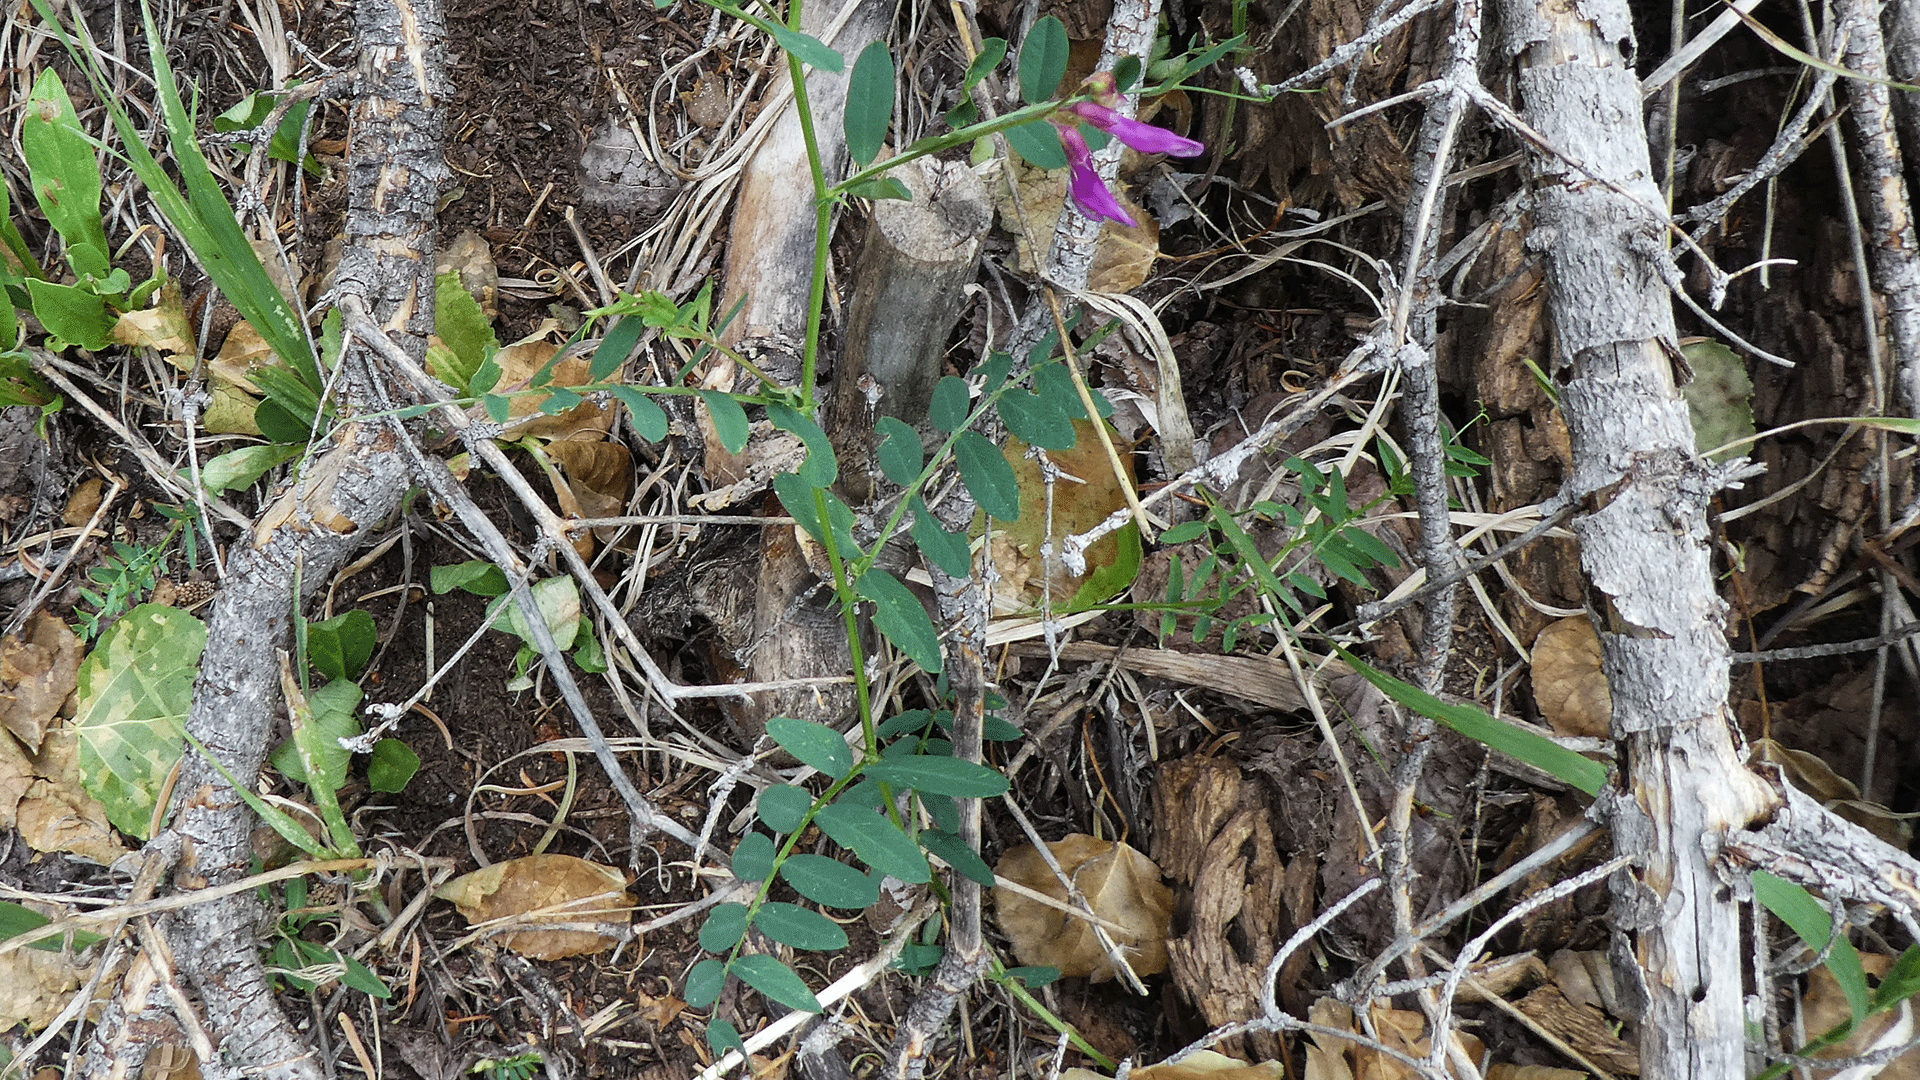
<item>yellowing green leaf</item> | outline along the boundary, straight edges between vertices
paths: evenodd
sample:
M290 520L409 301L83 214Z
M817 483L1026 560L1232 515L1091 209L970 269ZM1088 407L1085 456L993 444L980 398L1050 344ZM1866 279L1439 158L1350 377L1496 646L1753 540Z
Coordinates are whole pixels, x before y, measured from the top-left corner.
M79 734L83 783L105 805L110 821L124 833L147 839L157 794L181 753L184 721L191 704L193 683L207 636L202 622L177 608L148 604L136 607L105 633L79 670L75 727Z

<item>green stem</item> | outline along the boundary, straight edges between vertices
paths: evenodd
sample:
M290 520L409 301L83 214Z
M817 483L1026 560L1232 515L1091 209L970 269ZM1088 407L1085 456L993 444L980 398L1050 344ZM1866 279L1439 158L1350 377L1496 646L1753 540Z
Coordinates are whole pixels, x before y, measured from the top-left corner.
M1083 97L1031 105L990 120L941 135L924 138L910 145L895 156L868 165L826 190L823 197L837 197L845 195L856 186L875 178L907 162L971 142L976 139L1039 120L1066 105Z
M1009 977L996 959L991 976L998 982L1016 999L1056 1031L1066 1035L1071 1043L1105 1070L1112 1071L1117 1068L1117 1063L1101 1053L1085 1040L1072 1026L1055 1015L1037 1000L1018 979Z

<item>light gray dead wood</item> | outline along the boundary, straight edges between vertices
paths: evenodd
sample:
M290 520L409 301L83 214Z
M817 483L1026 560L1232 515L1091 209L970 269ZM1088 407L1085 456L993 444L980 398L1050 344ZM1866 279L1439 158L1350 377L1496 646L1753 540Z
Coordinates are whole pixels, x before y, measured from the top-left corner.
M1624 57L1633 53L1631 16L1621 0L1569 3L1504 0L1499 9L1523 104L1547 143L1615 187L1597 184L1558 156L1529 149L1537 245L1544 249L1559 355L1572 367L1559 378L1576 462L1569 493L1591 493L1574 524L1586 573L1604 604L1599 626L1613 698L1612 735L1626 746L1627 790L1611 797L1616 849L1638 862L1615 879L1616 960L1624 981L1645 991L1640 1048L1645 1074L1675 1080L1739 1077L1747 1070L1739 906L1713 866L1730 832L1742 829L1773 804L1772 791L1744 768L1731 742L1723 604L1717 594L1706 529L1706 504L1728 477L1693 454L1694 435L1668 359L1675 333L1669 297L1655 269L1634 252L1651 248L1660 226L1645 208L1659 205L1641 116L1639 84Z

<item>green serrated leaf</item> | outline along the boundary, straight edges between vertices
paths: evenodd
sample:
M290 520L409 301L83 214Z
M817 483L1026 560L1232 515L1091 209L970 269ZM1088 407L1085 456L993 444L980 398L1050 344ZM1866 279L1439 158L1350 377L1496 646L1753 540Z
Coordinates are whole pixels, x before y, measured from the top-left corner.
M1005 794L1010 788L1005 775L993 768L955 758L914 755L899 760L874 763L865 770L865 776L919 791L962 798L986 798Z
M977 432L967 431L957 436L954 446L955 460L963 482L980 507L992 517L1009 522L1018 520L1020 516L1020 491L1017 478L999 448Z
M802 826L812 809L813 797L806 789L791 785L772 785L760 793L757 802L757 811L761 821L776 832L785 834L794 832Z
M911 426L893 416L882 416L877 419L875 430L882 438L876 450L877 460L883 474L894 483L906 488L916 482L924 466L924 457L920 437Z
M697 936L701 947L711 952L724 954L744 939L748 923L749 908L745 905L737 903L724 903L713 907Z
M453 388L464 388L470 384L481 365L498 346L498 340L489 319L456 273L452 271L438 275L436 283L435 331L449 351L445 354L429 353L429 372L437 379Z
M891 124L894 99L895 69L886 41L882 39L871 42L857 58L848 82L843 124L849 154L857 165L863 167L875 160L884 144Z
M939 636L925 608L914 594L888 572L875 567L865 572L855 584L859 595L874 603L873 621L876 628L892 643L929 674L939 674L942 664Z
M104 634L79 668L74 725L79 739L79 761L84 788L102 803L112 824L127 835L146 840L158 792L181 754L184 721L191 704L193 683L206 638L204 625L190 614L173 607L145 604L132 609Z
M731 395L712 390L702 390L698 393L707 406L716 431L728 453L738 454L746 447L750 434L750 424L743 408Z
M857 910L869 907L878 901L878 885L871 877L844 863L822 856L802 853L792 855L780 866L780 876L802 896L817 903L844 909Z
M1022 98L1027 104L1037 104L1053 97L1066 73L1069 59L1069 41L1064 25L1058 17L1049 14L1035 22L1023 42L1019 59L1019 80Z
M830 728L816 722L784 717L775 717L767 720L766 733L797 759L836 780L844 778L853 767L853 755L844 738Z
M918 847L903 831L884 815L859 807L837 803L824 808L815 815L815 823L834 841L849 849L874 869L911 884L925 883L931 880L931 870Z
M839 925L817 912L797 905L779 902L766 902L754 918L754 926L771 938L794 948L815 951L835 951L846 948L849 943L846 933Z
M732 872L739 880L754 882L763 881L773 872L776 850L771 838L763 833L754 831L746 834L736 848L731 863Z

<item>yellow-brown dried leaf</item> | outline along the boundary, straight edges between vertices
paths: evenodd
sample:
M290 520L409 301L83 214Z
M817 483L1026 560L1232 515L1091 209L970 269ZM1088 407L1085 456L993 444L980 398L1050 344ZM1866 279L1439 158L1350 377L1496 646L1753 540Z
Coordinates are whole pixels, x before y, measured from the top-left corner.
M1202 1050L1175 1064L1165 1063L1135 1068L1130 1075L1141 1080L1279 1080L1285 1075L1282 1063L1273 1061L1252 1064L1209 1050ZM1103 1080L1102 1075L1091 1070L1075 1068L1062 1072L1062 1080Z
M1143 977L1165 971L1168 961L1166 942L1173 905L1172 891L1162 883L1159 866L1130 846L1081 834L1071 834L1048 848L1097 916L1124 929L1108 931L1135 973ZM995 886L996 917L1022 964L1055 967L1066 975L1087 977L1095 983L1116 977L1118 971L1088 921ZM1007 853L994 870L997 875L1064 902L1069 894L1035 848L1025 845Z
M0 723L31 751L38 753L47 728L75 690L84 645L62 621L44 612L37 612L26 627L0 641L0 699Z
M511 918L516 926L538 927L542 924L598 924L602 929L516 929L504 934L503 943L508 948L534 959L549 960L607 951L627 936L631 907L624 876L614 868L566 855L542 854L505 861L451 880L435 893L439 898L451 900L472 925Z
M1556 621L1543 629L1533 646L1532 674L1536 701L1544 718L1557 734L1564 736L1607 737L1610 730L1611 704L1610 691L1602 669L1600 642L1590 621L1582 615Z

